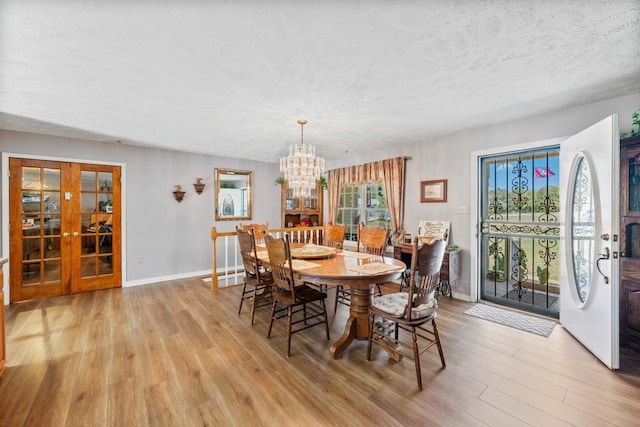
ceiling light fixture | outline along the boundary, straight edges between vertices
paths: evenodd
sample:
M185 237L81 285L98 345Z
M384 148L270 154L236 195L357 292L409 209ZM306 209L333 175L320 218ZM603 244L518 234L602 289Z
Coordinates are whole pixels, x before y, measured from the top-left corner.
M289 149L289 155L280 159L280 171L284 174L284 178L287 183L288 188L293 190L293 197L310 197L312 190L316 190L316 182L324 171L325 167L325 160L315 155L315 146L309 145L305 146L303 141L304 131L304 126L307 122L305 119L296 121L301 125L301 141L300 145L291 145Z

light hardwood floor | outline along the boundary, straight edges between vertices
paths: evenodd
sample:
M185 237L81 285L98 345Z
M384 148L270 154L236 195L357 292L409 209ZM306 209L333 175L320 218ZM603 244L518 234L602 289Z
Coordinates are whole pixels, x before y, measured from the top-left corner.
M610 372L558 325L548 339L462 314L471 304L442 297L437 317L448 368L442 369L435 348L422 355L424 392L418 392L412 360L393 361L378 347L374 347L371 362L366 361L366 341L356 341L339 360L329 359L329 344L341 336L349 308L340 306L336 315L329 309L332 339L329 343L321 326L293 335L291 358L285 358L285 331L282 324L275 325L271 340L266 338L268 312L262 308L256 314L256 324L251 328L248 308L238 317L237 311L241 287L224 288L214 293L201 280L194 278L136 287L110 290L15 304L6 308L8 367L0 382L0 426L353 426L370 425L447 426L602 425L637 426L640 419L640 381L633 371ZM330 289L329 308L334 294Z

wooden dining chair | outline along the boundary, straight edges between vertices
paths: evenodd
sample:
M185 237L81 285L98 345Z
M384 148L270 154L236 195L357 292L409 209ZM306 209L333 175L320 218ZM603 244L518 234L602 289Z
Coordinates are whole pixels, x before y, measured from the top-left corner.
M438 239L431 244L421 243L418 237L413 240L412 258L410 274L410 284L407 292L394 293L375 298L370 309L370 328L367 353L367 360L371 360L372 343L377 343L395 355L403 347L412 348L412 354L402 354L414 360L419 390L423 390L420 363L420 355L435 344L437 346L443 369L446 365L436 322L437 301L434 295L439 279L439 274L446 248L446 242ZM411 341L399 339L400 329L409 332L412 337ZM427 328L430 322L431 328Z
M257 251L253 232L244 230L236 226L236 231L244 268L244 283L238 313L240 315L244 301L249 299L251 304L251 323L253 326L256 307L271 305L272 301L272 291L273 279L271 273L263 268L257 257Z
M344 238L346 231L346 225L333 224L329 223L324 225L322 237L323 239L323 245L329 247L337 249L342 249L344 242ZM309 286L318 288L321 291L327 292L328 290L326 285L320 284L318 285L310 283L307 283ZM337 293L338 289L336 286L336 300L337 298Z
M291 257L288 233L283 239L266 235L265 240L269 258L269 266L274 282L271 316L267 337L271 336L272 328L275 320L287 317L287 357L290 357L291 338L293 334L318 325L325 325L327 340L330 339L327 313L325 303L327 294L304 284L297 284L294 278L293 261Z
M238 227L245 231L250 232L253 234L256 244L264 245L264 236L269 233L268 223L263 224L259 224L239 224Z
M357 243L357 251L363 253L371 254L373 256L384 256L387 240L388 232L388 228L372 227L368 227L363 223L361 223L358 228ZM340 285L337 289L335 304L336 310L338 303L350 305L350 297L351 299L350 289ZM382 295L381 285L378 283L376 286L378 291L378 295Z
M330 247L338 249L342 249L344 242L344 238L346 231L346 225L333 224L329 223L324 226L323 235L323 242L324 246Z

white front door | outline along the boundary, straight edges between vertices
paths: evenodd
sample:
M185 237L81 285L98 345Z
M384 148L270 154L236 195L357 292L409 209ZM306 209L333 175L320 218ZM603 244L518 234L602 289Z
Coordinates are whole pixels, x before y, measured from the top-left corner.
M563 244L561 251L561 293L560 321L564 328L610 368L615 369L619 368L618 291L618 241L617 237L619 226L619 163L618 122L617 115L613 115L561 143L560 156L560 189L565 192L561 206L561 237Z

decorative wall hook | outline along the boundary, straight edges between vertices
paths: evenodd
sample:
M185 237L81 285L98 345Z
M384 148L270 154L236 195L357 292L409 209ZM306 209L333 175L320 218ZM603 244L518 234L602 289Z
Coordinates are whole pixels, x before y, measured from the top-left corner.
M197 182L193 184L196 192L197 194L201 194L203 191L206 184L203 182L203 178L197 178Z
M182 191L181 185L176 185L176 191L173 191L174 196L177 202L181 202L183 200L185 193L185 191Z

